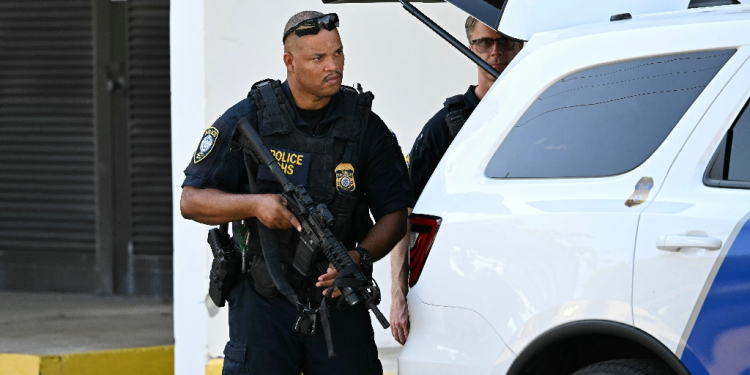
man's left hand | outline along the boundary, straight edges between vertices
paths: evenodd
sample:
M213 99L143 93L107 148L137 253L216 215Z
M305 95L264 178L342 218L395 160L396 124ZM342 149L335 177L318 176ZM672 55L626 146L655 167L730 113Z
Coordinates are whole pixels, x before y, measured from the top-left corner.
M324 296L328 291L327 287L331 286L338 275L338 271L334 267L332 264L329 264L327 272L319 277L315 287L322 287L326 288L323 292ZM353 250L348 252L353 261L359 266L360 260L360 254L355 250ZM335 298L341 295L341 293L337 287L332 294L332 298Z

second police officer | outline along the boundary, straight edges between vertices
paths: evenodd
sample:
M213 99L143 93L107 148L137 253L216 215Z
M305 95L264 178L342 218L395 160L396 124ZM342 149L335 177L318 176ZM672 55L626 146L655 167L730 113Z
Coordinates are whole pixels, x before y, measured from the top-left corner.
M446 100L443 107L425 125L415 141L408 158L409 172L415 198L419 198L426 184L454 138L470 115L495 82L495 78L479 66L478 71L478 84L470 86L464 94L451 97ZM521 42L501 34L469 15L465 23L465 29L470 49L501 74L523 47ZM407 301L409 270L407 245L409 232L406 237L399 242L391 254L392 282L392 300L390 317L391 329L394 338L403 345L406 341L409 331L409 317Z
M299 310L275 289L263 258L257 227L262 224L275 231L288 281L301 301L311 308L316 307L338 273L326 261L319 263L320 272L312 278L305 278L290 267L299 238L300 224L287 208L279 186L264 167L249 165L249 176L241 153L232 147L232 135L239 120L245 117L258 132L292 182L304 185L316 203L326 203L335 217L334 233L365 272L372 272L372 263L384 257L405 233L407 208L414 204L405 164L393 135L378 116L370 111L372 95L343 86L344 51L337 28L338 15L307 11L293 15L284 28L284 61L287 71L286 82L267 80L254 84L249 96L226 111L204 134L185 172L180 206L183 217L211 225L234 222L234 239L245 238L250 255L249 276L241 278L228 295L230 339L225 348L224 374L382 374L369 314L362 304L342 310L331 309L330 329L337 356L329 358L323 329L309 335L292 330ZM254 179L261 194L250 194L249 178ZM370 222L369 210L377 222Z

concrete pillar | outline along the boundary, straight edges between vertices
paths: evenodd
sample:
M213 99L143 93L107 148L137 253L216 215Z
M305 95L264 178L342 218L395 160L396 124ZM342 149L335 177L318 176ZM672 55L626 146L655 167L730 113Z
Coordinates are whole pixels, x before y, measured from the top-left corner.
M172 133L173 186L174 228L174 322L175 344L175 373L183 375L194 374L204 374L207 359L208 317L204 303L206 293L208 264L206 237L206 226L182 218L179 211L179 199L184 176L182 172L194 150L198 135L206 128L206 95L205 30L204 0L180 0L170 2L170 21Z

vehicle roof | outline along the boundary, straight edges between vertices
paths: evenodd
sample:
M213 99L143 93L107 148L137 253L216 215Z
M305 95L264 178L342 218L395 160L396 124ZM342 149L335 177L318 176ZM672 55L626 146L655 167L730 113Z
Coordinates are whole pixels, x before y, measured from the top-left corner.
M639 15L633 15L632 19L612 22L601 22L572 27L567 29L540 32L532 36L535 41L544 44L542 39L549 39L549 42L595 34L652 28L661 28L673 26L682 26L699 25L713 23L721 23L724 30L728 33L739 32L738 28L743 29L740 35L733 35L733 37L742 36L750 42L750 30L745 29L750 26L750 5L730 5L705 8L699 8L668 12Z

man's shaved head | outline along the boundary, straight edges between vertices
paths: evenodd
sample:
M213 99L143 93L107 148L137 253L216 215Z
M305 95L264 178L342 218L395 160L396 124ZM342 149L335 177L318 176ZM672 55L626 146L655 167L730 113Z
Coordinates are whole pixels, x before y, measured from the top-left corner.
M286 24L284 28L284 35L293 27L298 24L306 20L307 20L323 16L324 14L320 12L307 10L308 11L302 11L297 13L290 18ZM288 36L287 40L290 38Z
M295 26L304 21L315 18L325 15L321 12L308 10L299 12L292 16L287 22L284 28L284 36L291 29ZM299 45L299 37L292 32L284 41L284 53L291 53L297 49Z

